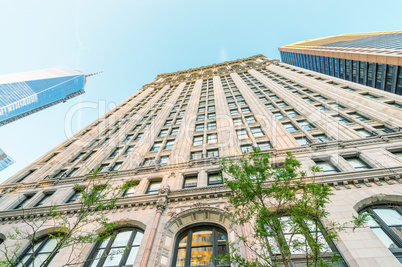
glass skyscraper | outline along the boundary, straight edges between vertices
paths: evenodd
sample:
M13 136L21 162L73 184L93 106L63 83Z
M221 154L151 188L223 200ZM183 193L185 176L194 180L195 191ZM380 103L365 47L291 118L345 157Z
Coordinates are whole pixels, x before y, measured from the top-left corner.
M0 75L0 126L4 125L8 123L43 109L64 101L68 99L84 93L85 76L82 72L64 67L56 68L5 75Z
M402 31L393 31L391 32L378 32L368 33L346 34L321 38L293 43L279 48L281 56L283 62L292 65L303 68L372 87L382 90L402 95Z

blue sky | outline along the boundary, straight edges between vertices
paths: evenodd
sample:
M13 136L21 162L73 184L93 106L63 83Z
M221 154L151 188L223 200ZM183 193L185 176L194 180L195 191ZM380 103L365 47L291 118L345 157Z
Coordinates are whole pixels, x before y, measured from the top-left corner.
M0 128L0 147L15 160L15 164L0 173L0 183L8 178L63 141L69 136L89 123L154 79L158 73L164 73L262 54L273 59L280 59L277 47L298 41L345 33L402 30L401 10L402 0L322 1L283 0L279 1L225 1L221 0L209 1L165 1L138 1L102 0L84 1L0 0L0 74L4 74L64 66L80 70L86 73L104 71L101 75L89 78L84 95L55 106L7 125Z

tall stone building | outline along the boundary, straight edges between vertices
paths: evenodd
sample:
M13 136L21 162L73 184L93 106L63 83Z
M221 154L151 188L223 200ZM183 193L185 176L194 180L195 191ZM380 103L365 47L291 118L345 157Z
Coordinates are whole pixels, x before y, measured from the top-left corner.
M289 64L318 72L390 92L402 95L402 31L391 31L387 32L379 32L365 33L345 34L297 42L279 48L283 62Z
M252 57L161 75L109 112L46 154L1 185L0 218L0 235L5 239L1 247L12 242L5 237L15 227L26 228L21 219L23 212L31 212L39 221L53 203L73 217L79 206L79 192L74 191L74 183L86 185L89 170L100 167L100 175L107 176L113 172L118 171L112 182L117 185L129 180L137 180L139 185L121 194L127 196L118 201L116 210L103 212L118 225L115 232L118 245L110 241L105 244L88 244L78 252L82 262L122 246L129 248L125 256L104 257L97 261L76 264L82 266L219 266L212 257L227 250L225 240L234 241L244 256L250 259L254 256L238 239L236 232L248 236L251 230L250 224L239 230L224 213L231 208L224 195L229 191L222 183L219 174L220 157L236 158L256 147L271 154L275 163L283 163L285 152L291 151L306 169L317 164L324 169L318 176L319 181L330 185L335 193L327 206L330 216L322 223L351 221L353 215L369 211L374 218L368 226L355 231L347 230L340 233L333 249L339 251L345 262L342 266L399 266L402 255L401 220L402 190L401 186L402 158L402 96L271 60L260 54ZM41 249L52 245L47 237L54 229L50 224L40 231L35 249L29 249L29 242L24 243L18 255L29 264L34 255L46 255ZM53 258L51 266L61 266L70 251L65 247ZM296 254L293 263L300 264ZM91 230L100 228L94 223Z

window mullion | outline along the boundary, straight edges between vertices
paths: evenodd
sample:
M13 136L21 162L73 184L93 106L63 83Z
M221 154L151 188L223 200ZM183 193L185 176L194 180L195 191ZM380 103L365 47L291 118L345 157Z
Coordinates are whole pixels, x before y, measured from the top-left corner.
M389 226L382 220L380 216L378 216L372 208L368 208L369 213L372 214L372 215L378 223L380 227L388 236L392 241L400 247L402 248L402 243L401 239L397 236L395 232L391 230Z
M190 266L191 254L192 235L193 231L191 230L188 232L187 239L186 253L185 260L185 266Z
M100 257L99 261L97 266L102 267L110 251L111 246L114 241L114 237L115 238L117 234L116 230L113 234L113 236L111 236L109 241L107 245L105 247L104 251ZM99 250L102 243L101 241L97 250L97 251ZM96 257L97 252L94 256Z
M122 263L126 263L128 257L130 253L132 248L132 244L137 233L137 230L135 230L131 232L131 235L129 239L127 245L126 243L126 247L128 247L128 250L123 253L122 258L120 262L119 266L122 266L127 265Z

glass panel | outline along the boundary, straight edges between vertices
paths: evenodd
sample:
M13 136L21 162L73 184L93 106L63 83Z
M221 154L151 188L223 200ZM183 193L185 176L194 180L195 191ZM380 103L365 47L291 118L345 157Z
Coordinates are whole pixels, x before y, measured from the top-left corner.
M198 248L192 248L191 252L190 265L191 266L214 266L213 263L212 254L213 256L213 251L212 247L200 247Z
M123 247L127 245L129 239L132 233L132 231L125 231L117 234L112 245L112 247L114 247L123 246Z
M99 249L96 255L97 256L94 256L93 260L90 266L97 266L98 263L104 251L104 249Z
M397 248L397 246L388 236L381 228L372 228L373 232L377 235L387 248Z
M39 266L45 261L49 254L40 254L36 256L33 262L30 262L32 263L28 266Z
M203 246L212 245L212 231L210 230L204 230L200 231L197 231L193 233L193 238L192 247L195 246Z
M101 243L100 248L105 248L108 243L110 239L110 237L108 238L102 242L102 245Z
M184 248L180 248L178 251L176 263L176 267L185 267L185 263L186 249Z
M375 213L388 225L402 225L402 217L397 211L393 209L379 208L374 208Z
M58 239L50 238L49 238L46 243L42 248L40 252L43 253L49 252L49 253L53 251L53 250L56 246L58 241L56 240Z
M141 232L137 232L135 238L133 242L133 245L140 245L143 235L143 233Z
M124 252L124 249L122 248L114 248L116 249L111 249L105 261L103 266L116 266L119 264Z
M402 226L394 226L389 228L393 231L394 231L399 238L402 239Z
M132 248L125 264L126 265L133 265L137 255L139 247L132 247Z

